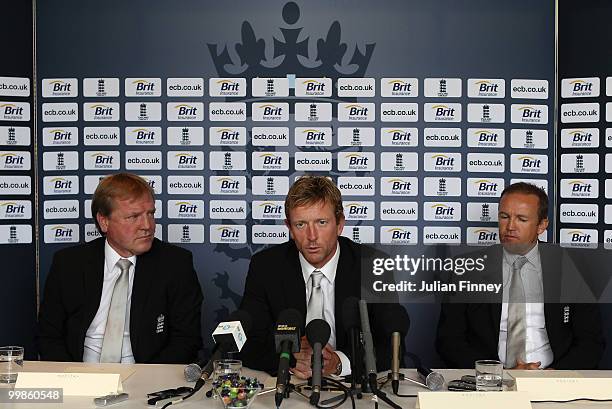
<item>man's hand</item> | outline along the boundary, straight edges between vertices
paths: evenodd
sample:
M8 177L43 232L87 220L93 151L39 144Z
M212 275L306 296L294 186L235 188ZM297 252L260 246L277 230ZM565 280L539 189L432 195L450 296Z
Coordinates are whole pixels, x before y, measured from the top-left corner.
M302 336L301 341L300 352L295 353L293 354L296 360L296 367L291 369L294 375L301 379L309 379L312 375L311 363L313 351L305 336ZM340 359L330 344L326 344L322 351L323 359L323 374L324 376L336 373L337 367Z
M511 369L524 370L532 370L541 369L540 366L541 366L541 362L524 362L519 359L518 361L517 359L517 365L513 368L509 368Z

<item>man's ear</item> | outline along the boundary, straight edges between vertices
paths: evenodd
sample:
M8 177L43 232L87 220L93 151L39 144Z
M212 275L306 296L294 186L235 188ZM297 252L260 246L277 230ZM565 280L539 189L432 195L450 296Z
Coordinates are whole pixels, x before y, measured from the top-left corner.
M547 228L549 222L547 218L545 218L539 222L538 229L538 235L542 234Z
M108 217L105 216L98 212L96 215L96 219L100 228L102 233L106 233L108 229Z

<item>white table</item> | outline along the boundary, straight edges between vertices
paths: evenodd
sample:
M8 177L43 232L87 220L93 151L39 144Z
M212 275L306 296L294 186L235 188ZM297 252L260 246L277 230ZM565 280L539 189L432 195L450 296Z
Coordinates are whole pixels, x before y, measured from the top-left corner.
M193 383L187 383L183 376L184 365L154 365L136 364L132 365L110 364L95 364L27 361L24 364L24 371L41 372L64 372L68 368L87 368L98 369L102 367L112 372L113 367L118 365L136 370L123 384L124 391L130 394L129 400L109 407L118 409L147 408L155 408L147 405L146 393L181 386L193 386ZM1 409L5 409L95 408L92 397L64 397L64 404L42 404L36 403L0 404ZM210 387L208 382L203 389L188 400L169 408L201 408L222 409L222 404L214 399L204 397L205 393ZM570 404L533 404L534 408L550 409L571 408L612 408L612 403L579 402ZM306 409L311 407L306 400L294 392L289 399L285 399L281 405L281 409ZM251 409L274 408L274 391L257 397ZM393 401L404 408L414 408L416 398L400 398L392 396L389 384L384 390ZM440 370L447 381L460 378L461 375L470 374L470 370ZM406 382L402 382L400 388L400 394L414 394L427 390ZM275 384L266 373L245 369L244 374L248 376L256 376L261 382ZM612 377L612 371L577 371L582 375L588 377ZM374 404L367 394L363 399L355 401L358 409L374 409ZM400 372L416 380L416 371L412 369L404 369ZM390 408L384 403L380 402L379 407L383 409ZM327 393L322 393L322 400L333 395ZM350 402L346 401L342 408L351 408Z

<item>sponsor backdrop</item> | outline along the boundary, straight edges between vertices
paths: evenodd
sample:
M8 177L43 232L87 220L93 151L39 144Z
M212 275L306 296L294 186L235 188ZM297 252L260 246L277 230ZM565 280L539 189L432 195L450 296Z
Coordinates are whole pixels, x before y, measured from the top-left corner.
M612 41L612 33L606 19L612 12L612 3L596 0L589 0L578 5L570 1L560 1L559 6L559 39L558 64L559 109L557 147L558 176L557 229L559 240L578 246L592 247L595 243L603 243L608 249L612 241L612 142L612 55L602 51L599 45ZM604 328L612 328L612 306L606 304L602 309L604 316ZM612 367L612 348L607 348L603 362ZM589 20L589 25L578 28L574 22ZM601 273L609 275L609 270ZM608 346L612 340L608 337Z
M75 0L37 3L38 212L41 285L55 250L98 237L90 218L89 199L101 176L118 171L136 172L146 178L157 192L158 237L192 250L205 297L203 319L205 335L239 303L250 256L265 247L288 239L283 206L284 195L295 178L307 173L330 175L343 193L347 223L344 234L357 242L405 245L413 243L497 243L497 200L504 186L520 179L536 183L555 198L553 117L555 50L554 3L472 1L461 5L449 0L388 2L383 9L368 2L236 2L231 6L193 0L174 5L159 1L108 2L94 10ZM438 312L436 305L408 305L413 322L407 345L433 365L440 365L432 344ZM553 239L554 223L542 238Z

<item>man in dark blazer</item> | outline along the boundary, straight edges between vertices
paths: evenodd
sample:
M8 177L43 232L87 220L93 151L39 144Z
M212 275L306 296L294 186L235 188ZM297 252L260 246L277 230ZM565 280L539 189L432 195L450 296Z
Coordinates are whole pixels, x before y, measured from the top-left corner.
M201 346L201 313L202 293L193 265L191 253L184 249L164 243L154 238L155 227L153 190L142 178L129 174L116 174L103 179L96 190L92 203L92 211L99 229L104 236L88 243L58 251L55 255L47 278L39 315L38 347L42 360L64 361L162 363L191 363ZM118 345L109 341L109 311L113 309L113 301L122 270L114 265L119 260L130 260L123 292L125 317L119 330ZM113 360L105 360L104 344L116 345L118 356Z
M253 325L241 354L244 364L249 367L273 373L277 369L279 359L274 347L274 326L280 313L289 307L297 310L307 319L308 294L307 287L311 280L307 277L315 269L323 271L325 275L321 285L328 285L326 297L333 298L333 304L326 298L324 318L332 327L333 345L328 344L323 352L325 374L345 375L350 373L349 342L343 323L342 305L347 296L360 298L361 257L365 248L340 235L344 226L344 218L340 193L334 183L325 177L308 176L298 179L289 191L285 204L286 222L293 240L272 247L253 256L248 271L241 308L249 312L253 318ZM383 314L406 314L399 304L370 304L370 317L379 371L389 368L391 360L390 340L381 326ZM305 378L311 376L310 359L312 351L304 339L301 352L295 355L296 362L293 371L298 377Z
M517 183L507 187L501 195L499 209L499 230L501 246L493 246L485 250L487 270L479 277L504 283L504 291L508 291L507 282L502 277L502 268L507 259L523 256L527 258L527 274L539 275L535 282L542 290L539 299L527 299L527 320L525 360L518 360L510 365L505 358L507 342L511 342L508 318L508 303L504 305L501 292L487 300L467 300L461 296L450 297L441 307L436 343L437 351L450 368L473 368L475 360L484 359L504 360L507 367L517 369L540 369L545 367L559 369L596 369L603 352L604 345L598 304L582 302L573 303L563 296L562 281L566 278L571 281L580 277L575 271L571 271L572 260L569 253L559 248L538 243L538 237L547 227L548 200L546 194L536 186L525 183ZM572 273L562 277L562 272ZM576 285L572 290L579 291Z

